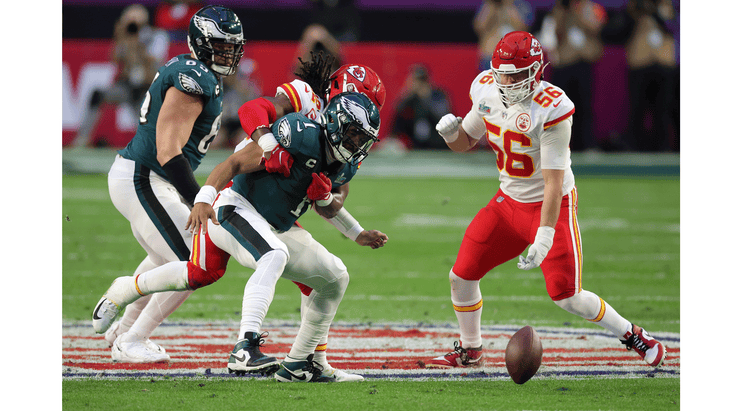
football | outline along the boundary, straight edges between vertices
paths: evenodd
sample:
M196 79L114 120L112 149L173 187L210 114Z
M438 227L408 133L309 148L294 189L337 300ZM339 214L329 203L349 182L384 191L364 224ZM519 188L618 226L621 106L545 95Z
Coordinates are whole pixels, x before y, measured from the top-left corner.
M543 351L541 341L533 327L529 326L525 326L515 333L508 342L505 353L505 360L507 371L514 382L518 384L523 384L532 378L538 370L541 364Z

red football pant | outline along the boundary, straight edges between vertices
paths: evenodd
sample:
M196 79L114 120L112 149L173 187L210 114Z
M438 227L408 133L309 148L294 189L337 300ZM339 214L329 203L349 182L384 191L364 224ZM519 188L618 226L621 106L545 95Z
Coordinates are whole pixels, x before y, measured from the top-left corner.
M521 203L510 198L500 189L487 206L480 210L468 227L461 244L453 270L456 275L466 280L481 280L491 269L519 256L533 241L540 223L542 202L532 203ZM582 254L580 233L577 221L577 192L575 188L563 197L558 221L556 225L553 245L540 267L543 273L548 293L554 301L570 297L581 290Z

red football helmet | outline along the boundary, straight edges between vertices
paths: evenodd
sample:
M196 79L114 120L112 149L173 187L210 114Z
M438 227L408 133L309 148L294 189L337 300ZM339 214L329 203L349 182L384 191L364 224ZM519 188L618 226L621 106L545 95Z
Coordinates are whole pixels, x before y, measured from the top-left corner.
M334 96L343 92L358 92L364 94L377 105L379 110L382 110L386 96L385 88L376 72L367 66L357 65L351 64L342 66L333 73L329 78L330 83L327 89L325 98L328 103Z
M519 102L530 96L540 82L542 78L544 68L542 47L538 40L530 33L522 31L515 31L507 34L499 41L494 51L491 62L491 66L497 86L501 92L500 97L505 104L511 105ZM512 75L527 71L527 77L523 80L510 84L505 84L505 80L502 76L506 74Z

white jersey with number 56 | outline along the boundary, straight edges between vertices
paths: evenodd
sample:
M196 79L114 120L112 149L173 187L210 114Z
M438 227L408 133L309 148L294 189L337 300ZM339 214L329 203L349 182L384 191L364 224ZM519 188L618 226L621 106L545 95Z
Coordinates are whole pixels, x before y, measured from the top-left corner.
M491 70L486 70L479 74L472 83L470 90L472 107L462 123L464 130L473 138L479 138L486 134L488 143L497 155L496 163L500 173L500 187L504 193L518 201L526 203L543 201L544 183L541 169L559 169L566 170L562 187L562 195L568 194L574 187L574 179L571 166L569 143L570 139L570 128L575 107L573 103L561 89L545 81L541 81L532 96L519 103L506 108L501 99Z

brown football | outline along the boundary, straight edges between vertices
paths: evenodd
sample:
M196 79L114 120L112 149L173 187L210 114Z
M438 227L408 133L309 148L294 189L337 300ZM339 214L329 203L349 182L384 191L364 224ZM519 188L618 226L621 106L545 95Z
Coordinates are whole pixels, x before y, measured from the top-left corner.
M542 345L539 337L533 327L529 326L525 326L515 333L511 338L506 348L505 355L505 361L508 372L515 383L522 384L531 379L536 373L541 365L542 357Z

